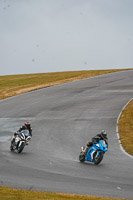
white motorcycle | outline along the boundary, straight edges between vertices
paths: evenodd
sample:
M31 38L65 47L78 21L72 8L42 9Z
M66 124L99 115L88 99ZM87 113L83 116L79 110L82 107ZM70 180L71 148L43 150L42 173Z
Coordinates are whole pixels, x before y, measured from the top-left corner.
M17 150L18 153L21 153L23 150L26 144L27 145L28 145L30 140L31 140L31 136L24 131L21 131L20 134L15 137L15 142L14 140L13 144L11 140L10 150L13 151Z

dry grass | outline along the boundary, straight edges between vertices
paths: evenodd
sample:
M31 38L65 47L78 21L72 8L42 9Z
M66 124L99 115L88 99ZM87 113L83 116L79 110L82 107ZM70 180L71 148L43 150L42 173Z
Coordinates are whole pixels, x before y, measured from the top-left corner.
M118 127L120 138L122 145L126 152L127 152L132 155L133 155L133 99L126 107L122 113L119 120Z
M110 73L118 71L123 71L124 69L117 69L113 70L97 70L81 71L61 72L46 73L34 74L15 75L1 76L0 77L0 100L26 92L41 88L48 87L50 86L68 82L78 80L95 76L103 74ZM127 69L125 70L129 70L131 69Z
M0 187L0 200L69 200L67 199L72 200L124 200L122 199L111 198L97 197L87 196L79 195L69 194L51 193L45 192L31 191L19 190L6 187Z

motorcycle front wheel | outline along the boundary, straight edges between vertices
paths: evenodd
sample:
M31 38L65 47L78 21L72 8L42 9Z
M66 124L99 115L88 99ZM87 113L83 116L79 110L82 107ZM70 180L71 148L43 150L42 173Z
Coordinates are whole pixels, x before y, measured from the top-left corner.
M94 163L95 164L97 165L102 161L103 157L103 152L101 151L96 151L94 154L94 159L93 157Z
M13 151L14 149L12 145L10 145L10 151Z
M25 145L23 141L20 146L18 148L18 153L21 153L23 150Z
M80 162L84 162L85 160L85 155L81 152L79 156L79 160Z

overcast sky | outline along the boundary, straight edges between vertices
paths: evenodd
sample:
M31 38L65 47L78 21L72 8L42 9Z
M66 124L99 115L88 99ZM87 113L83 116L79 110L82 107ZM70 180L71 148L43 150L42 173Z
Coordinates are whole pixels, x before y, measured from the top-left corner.
M133 68L133 0L0 0L0 75L16 74L35 73L65 71L71 71L97 69Z

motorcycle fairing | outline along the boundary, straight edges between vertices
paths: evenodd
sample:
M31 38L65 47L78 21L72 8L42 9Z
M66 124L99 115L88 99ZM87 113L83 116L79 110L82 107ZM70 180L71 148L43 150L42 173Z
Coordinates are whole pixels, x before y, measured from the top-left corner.
M87 161L94 162L93 157L94 157L94 153L98 150L100 150L97 152L97 156L99 156L100 151L102 151L105 153L107 150L107 144L106 144L99 140L99 142L95 144L93 144L93 145L88 151L86 155L85 161L86 160Z

